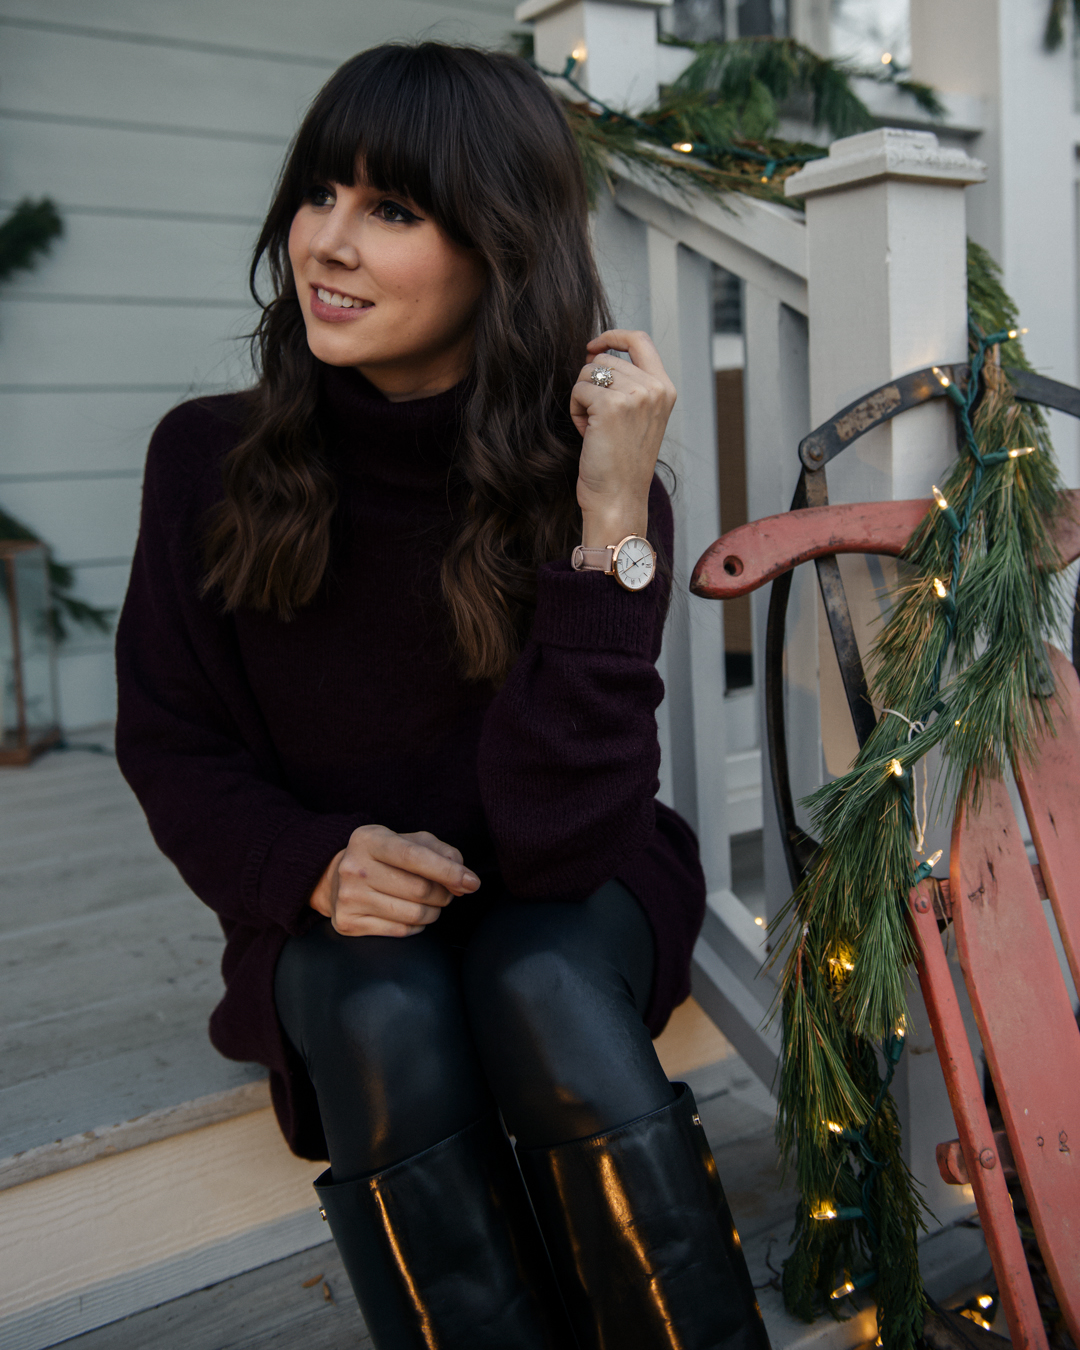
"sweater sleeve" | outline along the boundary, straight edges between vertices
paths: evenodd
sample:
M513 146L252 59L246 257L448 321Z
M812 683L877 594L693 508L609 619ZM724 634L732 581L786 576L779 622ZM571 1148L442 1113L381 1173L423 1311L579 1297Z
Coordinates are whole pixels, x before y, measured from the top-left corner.
M503 877L513 893L530 898L583 899L650 843L654 833L660 756L655 713L664 693L656 665L670 592L673 525L670 501L655 477L650 494L650 531L661 555L658 576L644 592L630 593L602 573L573 571L568 562L551 563L540 569L536 612L527 644L487 714L478 751L481 792Z
M275 926L302 933L316 917L306 901L325 867L363 818L321 814L305 809L283 786L273 746L245 676L231 621L199 594L194 548L206 504L191 480L198 480L202 457L193 453L194 443L205 439L207 418L186 405L168 416L154 435L147 460L139 538L117 636L118 709L116 757L144 810L156 841L194 892L224 919L258 928Z

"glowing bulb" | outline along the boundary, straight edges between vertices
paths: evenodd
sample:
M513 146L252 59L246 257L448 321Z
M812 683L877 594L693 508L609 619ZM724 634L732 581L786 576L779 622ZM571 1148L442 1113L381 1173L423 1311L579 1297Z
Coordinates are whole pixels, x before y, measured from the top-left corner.
M692 153L694 147L692 142L681 142L673 144L672 148L679 152L688 154Z
M977 1303L980 1307L985 1309L990 1307L993 1302L993 1297L987 1294L978 1297Z
M587 48L584 43L580 43L573 49L571 54L575 62L579 63L584 62L587 58Z
M948 509L949 504L947 499L935 483L932 487L932 493L937 506L943 511Z
M961 720L957 718L954 722L954 726L958 728L961 726Z
M763 183L768 183L769 179L767 175L762 175L760 181Z
M938 849L927 860L927 861L931 867L936 866L943 856L943 850Z
M935 592L940 599L945 599L948 595L948 591L943 581L939 578L934 578L933 583L933 587Z
M901 1017L895 1028L895 1036L898 1038L904 1038L906 1035L906 1018Z
M812 1212L811 1217L815 1220L823 1221L836 1219L838 1212L827 1203L825 1203Z
M890 772L895 776L899 778L904 775L904 767L899 759L895 758L890 760L888 767Z
M884 52L881 56L880 60L883 65L888 65L892 63L893 59L893 55L889 52Z
M827 1128L832 1132L838 1134L842 1133L844 1127L838 1123L831 1121L827 1122Z
M844 1283L832 1292L831 1298L835 1300L843 1297L853 1292L855 1287L850 1279L846 1279Z
M948 388L952 382L949 377L938 366L933 366L932 372L938 380L943 388Z
M754 921L757 926L762 927L766 927L766 922L764 918L760 916L756 916Z
M1030 446L1011 449L1008 451L1009 459L1015 459L1035 453L1036 447Z
M1009 339L1014 339L1023 334L1026 334L1029 330L1026 327L1022 328L1009 330L1007 335Z

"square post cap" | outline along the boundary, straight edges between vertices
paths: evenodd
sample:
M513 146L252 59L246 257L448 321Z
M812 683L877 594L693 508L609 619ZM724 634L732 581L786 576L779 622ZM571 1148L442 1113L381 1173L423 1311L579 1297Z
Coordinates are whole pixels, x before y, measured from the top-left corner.
M803 197L886 180L895 180L960 187L986 180L986 168L983 163L968 156L963 150L941 147L934 133L886 127L833 141L828 157L810 161L800 170L785 180L785 196Z

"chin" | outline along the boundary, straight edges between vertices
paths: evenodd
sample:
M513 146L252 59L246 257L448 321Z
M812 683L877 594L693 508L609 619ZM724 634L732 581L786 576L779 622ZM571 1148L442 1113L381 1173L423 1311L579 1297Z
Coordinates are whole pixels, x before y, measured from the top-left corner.
M314 356L326 365L337 367L356 367L371 359L371 355L369 351L347 343L327 339L321 334L313 334L308 330L308 345Z

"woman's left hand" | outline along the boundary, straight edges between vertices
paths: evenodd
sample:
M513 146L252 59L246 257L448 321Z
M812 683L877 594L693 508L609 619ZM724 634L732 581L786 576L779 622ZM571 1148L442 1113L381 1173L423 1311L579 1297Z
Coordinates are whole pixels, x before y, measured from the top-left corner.
M649 335L643 331L609 330L588 343L589 363L582 368L571 396L571 415L583 438L576 495L583 514L583 544L587 547L609 547L630 534L646 535L649 489L676 392ZM590 378L597 365L607 365L614 372L611 387L597 386ZM603 354L609 350L627 352L632 360L604 361Z

